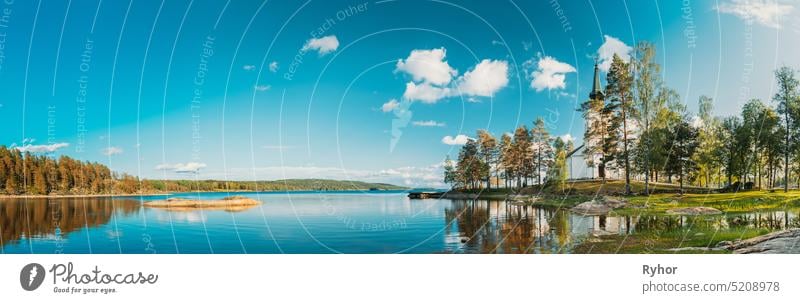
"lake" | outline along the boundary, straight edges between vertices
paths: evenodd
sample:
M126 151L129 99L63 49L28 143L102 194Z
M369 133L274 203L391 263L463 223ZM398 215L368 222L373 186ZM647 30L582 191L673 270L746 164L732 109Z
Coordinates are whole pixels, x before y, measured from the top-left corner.
M142 207L142 201L164 199L164 196L101 198L20 199L0 200L0 253L134 253L138 254L155 253L169 254L178 253L354 253L568 253L594 235L657 233L664 235L689 235L726 230L764 229L777 230L800 226L797 210L746 213L701 217L639 215L635 216L581 216L562 209L530 206L501 201L471 200L409 200L404 192L303 192L235 193L263 201L262 205L238 211L213 210L172 211ZM199 199L220 199L234 193L183 193L169 196Z

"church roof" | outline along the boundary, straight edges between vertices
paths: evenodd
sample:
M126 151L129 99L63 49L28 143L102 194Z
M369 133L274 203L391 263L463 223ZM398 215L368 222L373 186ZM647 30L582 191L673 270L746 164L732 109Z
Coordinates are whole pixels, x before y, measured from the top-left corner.
M568 158L570 157L580 150L586 145L584 143L573 150L569 152L566 156L566 158Z

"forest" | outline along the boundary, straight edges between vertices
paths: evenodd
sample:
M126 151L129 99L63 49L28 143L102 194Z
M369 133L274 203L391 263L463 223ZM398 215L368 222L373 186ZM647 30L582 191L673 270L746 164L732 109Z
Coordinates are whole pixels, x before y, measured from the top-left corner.
M27 152L23 153L17 149L0 146L0 195L45 195L142 194L175 192L210 191L286 191L309 190L393 190L405 188L389 184L317 179L295 179L268 181L229 181L207 180L156 180L142 179L128 174L112 172L107 166L97 163L80 161L66 156L55 158L44 155L38 155Z
M670 183L680 186L681 193L686 185L717 191L735 191L761 189L788 191L790 187L800 187L800 99L796 69L784 66L774 71L775 94L767 99L753 98L745 101L738 116L718 116L714 114L714 100L707 96L699 96L697 113L691 113L677 92L664 83L653 43L642 42L635 47L628 63L615 54L606 77L606 87L590 93L590 98L578 107L586 122L582 151L589 167L598 168L600 172L613 172L625 182L625 194L633 194L630 183L635 181L644 183L643 194L649 194L653 182ZM523 124L511 133L504 133L499 140L486 130L481 130L461 148L457 159L446 158L444 166L444 181L456 189L475 189L496 187L517 188L533 185L564 185L569 178L566 160L575 150L575 144L550 135L544 119L537 118L530 129ZM738 100L723 100L721 104L737 104ZM601 173L596 177L604 181L610 176Z

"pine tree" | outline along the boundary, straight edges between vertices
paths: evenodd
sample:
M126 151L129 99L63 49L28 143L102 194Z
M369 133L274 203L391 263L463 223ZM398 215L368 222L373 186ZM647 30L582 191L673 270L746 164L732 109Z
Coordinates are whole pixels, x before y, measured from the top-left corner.
M485 180L486 188L491 188L491 181L493 168L496 166L496 161L498 152L497 147L497 141L487 130L479 130L477 134L479 149L479 157L481 158L483 166L480 173L481 177Z
M530 134L526 126L522 125L515 130L512 146L512 160L513 170L515 173L516 186L519 188L523 187L527 185L527 178L531 176L533 169L531 153L532 150Z
M510 182L515 174L514 169L513 146L513 139L508 133L504 133L501 137L500 146L499 145L500 152L499 161L499 165L502 169L503 173L503 177L505 184L506 188L510 187Z
M637 111L633 101L633 79L630 68L630 64L625 62L615 53L607 76L607 83L605 96L612 108L616 109L616 119L615 123L621 123L621 131L622 148L617 150L616 158L618 159L625 171L625 194L630 196L631 192L630 180L631 166L630 152L631 147L631 130L629 126L629 122L637 117Z
M533 151L533 156L535 175L537 179L537 184L543 184L543 177L547 172L553 161L553 148L551 144L553 141L545 125L544 120L539 116L534 123L534 125L530 131Z
M459 178L459 182L468 188L472 189L476 188L481 179L481 172L483 168L483 164L478 154L478 143L473 139L469 139L460 151L457 166L457 170Z

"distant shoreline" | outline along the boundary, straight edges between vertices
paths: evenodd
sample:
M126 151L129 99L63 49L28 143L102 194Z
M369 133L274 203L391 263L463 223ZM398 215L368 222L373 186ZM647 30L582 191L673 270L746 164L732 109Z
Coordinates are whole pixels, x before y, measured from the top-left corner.
M167 196L181 194L187 194L224 193L278 193L285 192L289 193L298 192L376 192L407 191L407 189L380 189L376 190L364 189L336 190L324 190L304 189L302 190L276 190L254 191L243 190L231 191L190 191L172 192L154 193L132 194L75 194L66 195L62 194L50 195L0 195L0 200L21 199L43 199L47 198L56 199L79 198L104 198L127 197L140 197Z

